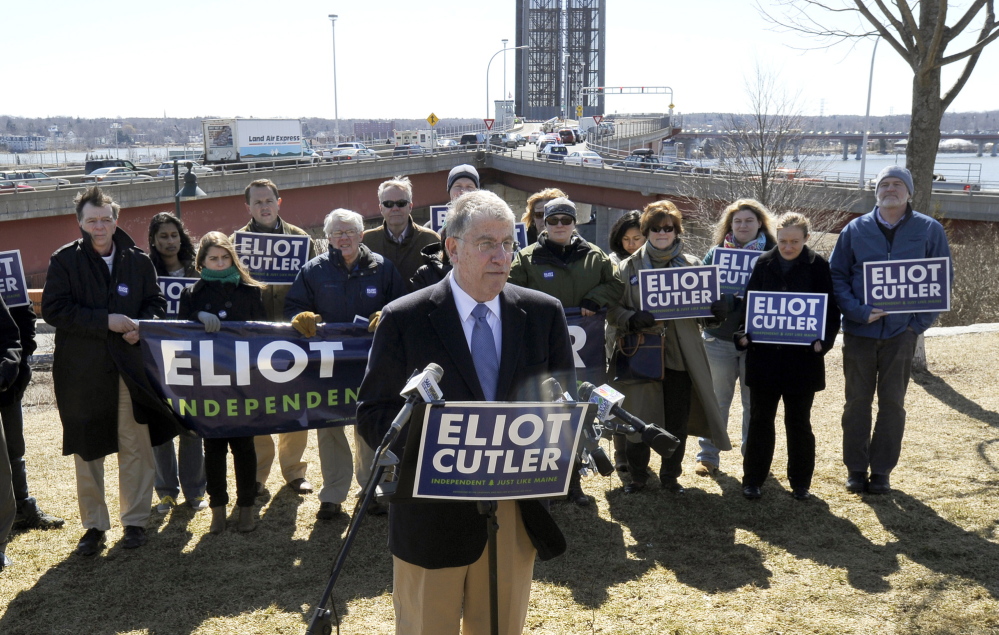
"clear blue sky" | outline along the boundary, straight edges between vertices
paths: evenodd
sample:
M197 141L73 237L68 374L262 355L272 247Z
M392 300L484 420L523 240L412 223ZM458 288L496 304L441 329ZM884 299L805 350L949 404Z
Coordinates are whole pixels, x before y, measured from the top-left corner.
M333 117L333 52L330 13L339 14L336 31L339 114L345 118L417 118L434 112L440 117L485 117L486 64L507 37L514 46L516 9L513 0L482 2L447 0L350 0L147 2L111 0L4 2L4 50L9 69L0 103L0 114L23 116L139 117L180 116ZM757 64L775 74L787 92L798 93L804 115L864 113L872 41L825 50L796 51L811 44L793 34L770 31L749 0L607 0L607 85L671 85L680 112L748 111L745 87ZM910 107L911 71L884 42L877 51L872 114L908 113ZM999 108L995 79L999 63L999 44L991 46L950 111L975 111ZM607 99L607 112L664 111L665 98L614 98ZM503 94L502 55L491 64L490 100ZM508 54L506 91L514 92L513 55ZM185 88L188 80L201 88Z

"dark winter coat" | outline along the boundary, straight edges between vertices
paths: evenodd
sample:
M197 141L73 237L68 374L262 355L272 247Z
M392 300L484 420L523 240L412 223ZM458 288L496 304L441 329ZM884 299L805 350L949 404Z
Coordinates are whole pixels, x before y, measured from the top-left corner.
M300 312L308 311L320 314L323 322L338 323L351 323L356 315L367 318L393 300L406 294L408 290L405 283L393 263L361 244L357 258L349 272L338 250L334 249L317 257L305 264L298 274L287 295L284 310L284 318L289 321Z
M9 391L16 382L21 358L21 353L17 326L1 297L0 300L0 395L4 391Z
M88 235L57 250L51 257L42 299L42 312L47 322L56 328L53 367L53 378L58 409L63 427L63 455L78 454L85 460L93 460L118 451L118 384L120 375L130 390L135 421L148 425L152 445L158 445L177 435L178 425L171 412L154 393L145 375L140 346L128 344L121 335L108 329L108 314L119 313L134 319L163 319L167 303L161 294L153 264L120 227L113 236L115 256L111 272L92 246Z
M414 291L431 286L444 279L453 267L441 243L433 243L424 248L421 252L424 264L417 270L410 281L410 285Z
M28 359L33 354L37 347L35 339L36 331L36 317L32 305L27 305L9 308L10 315L17 327L19 336L21 349L20 362L16 379L12 385L0 394L0 406L6 406L20 401L30 381L32 373Z
M241 284L232 284L201 280L182 291L179 302L178 319L198 321L197 314L202 311L214 314L222 321L268 321L267 314L262 298L262 288Z
M441 242L438 234L432 230L416 224L410 216L408 234L402 243L397 243L390 239L388 231L384 222L378 227L365 231L361 241L373 252L392 262L407 285L407 292L412 290L408 283L422 264L422 250L429 245Z
M781 257L777 248L765 252L757 262L747 286L747 291L774 291L812 293L824 293L828 296L825 331L821 352L816 352L812 346L750 343L746 360L747 385L752 388L791 394L820 391L825 388L824 355L834 346L841 320L838 306L833 291L829 263L806 245L788 272L784 274L781 268ZM741 319L745 323L745 306ZM739 338L744 327L734 337Z

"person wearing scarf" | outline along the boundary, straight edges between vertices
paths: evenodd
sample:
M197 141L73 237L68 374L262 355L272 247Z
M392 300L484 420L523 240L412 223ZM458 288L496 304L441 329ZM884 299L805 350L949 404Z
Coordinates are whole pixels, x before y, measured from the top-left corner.
M682 494L684 489L677 479L682 473L682 464L688 432L711 439L716 446L726 450L731 448L714 395L710 372L698 321L693 318L657 321L652 314L639 309L641 303L637 272L646 269L699 265L697 258L683 253L682 214L671 201L657 201L645 207L640 220L640 229L647 240L644 245L619 265L616 275L625 287L620 302L609 310L607 319L614 324L620 334L643 333L662 336L664 367L662 380L623 380L617 377L615 385L627 396L623 406L646 423L659 425L679 439L681 444L669 458L662 459L659 476L663 491ZM649 477L650 447L636 438L628 438L626 449L630 481L624 488L625 493L635 493L645 489ZM726 318L724 301L718 300L711 307L717 323Z
M728 313L727 319L718 326L704 329L703 338L712 376L714 392L726 431L737 379L739 381L742 412L741 449L744 454L749 432L750 410L750 391L746 383L746 350L737 350L733 340L743 309L744 294L724 294ZM706 265L713 264L716 247L764 252L775 246L772 215L766 207L756 200L743 198L735 201L724 209L715 228L714 245L709 249L702 262ZM695 470L698 476L714 476L718 473L720 462L719 450L709 438L700 438Z

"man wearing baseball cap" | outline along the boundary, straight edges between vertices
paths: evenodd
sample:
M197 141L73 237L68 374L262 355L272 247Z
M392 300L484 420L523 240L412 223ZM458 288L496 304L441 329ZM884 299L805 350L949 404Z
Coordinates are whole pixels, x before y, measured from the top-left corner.
M917 337L934 322L938 312L889 313L864 303L864 262L950 257L949 245L943 228L939 222L912 209L913 179L908 169L893 165L885 168L878 175L875 188L876 204L873 211L852 220L840 234L830 260L834 292L843 316L842 326L844 333L843 361L846 397L842 421L844 462L848 470L847 490L856 493L884 494L890 491L889 475L899 460L906 415L904 404ZM878 410L872 433L872 405L875 392L878 397Z

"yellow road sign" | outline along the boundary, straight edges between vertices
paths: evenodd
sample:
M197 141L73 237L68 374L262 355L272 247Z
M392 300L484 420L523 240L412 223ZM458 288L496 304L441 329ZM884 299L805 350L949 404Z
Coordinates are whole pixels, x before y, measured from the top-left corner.
M581 105L577 105L576 108L576 113L577 117L581 117L583 114L583 106Z
M438 117L433 113L431 113L426 119L426 120L433 128L440 121Z

